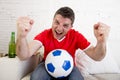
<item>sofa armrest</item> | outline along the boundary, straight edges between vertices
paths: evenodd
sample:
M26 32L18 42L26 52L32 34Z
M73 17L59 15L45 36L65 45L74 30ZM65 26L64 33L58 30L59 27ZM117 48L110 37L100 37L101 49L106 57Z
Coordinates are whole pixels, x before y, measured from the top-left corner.
M21 61L16 55L16 58L8 58L8 56L4 57L1 57L0 60L0 80L19 80L24 76L30 72L33 71L34 68L36 67L37 63L36 63L38 59L37 60L37 56L33 56L27 60L23 61Z

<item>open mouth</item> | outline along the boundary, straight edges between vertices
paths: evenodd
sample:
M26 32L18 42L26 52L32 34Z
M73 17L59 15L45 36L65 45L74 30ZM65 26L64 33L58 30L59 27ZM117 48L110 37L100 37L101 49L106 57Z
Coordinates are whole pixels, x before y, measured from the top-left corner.
M55 35L57 39L61 39L63 36L63 32L59 32L55 31Z
M56 35L60 36L61 34L62 36L62 32L59 32L55 31Z

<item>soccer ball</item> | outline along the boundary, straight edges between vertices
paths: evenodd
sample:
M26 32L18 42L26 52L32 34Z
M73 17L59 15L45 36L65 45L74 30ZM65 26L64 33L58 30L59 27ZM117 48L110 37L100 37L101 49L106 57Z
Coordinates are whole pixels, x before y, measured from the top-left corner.
M61 49L56 49L52 51L47 55L45 62L45 67L48 73L52 76L56 78L62 78L68 76L71 72L73 68L74 63L73 65L73 59L71 55L65 50Z

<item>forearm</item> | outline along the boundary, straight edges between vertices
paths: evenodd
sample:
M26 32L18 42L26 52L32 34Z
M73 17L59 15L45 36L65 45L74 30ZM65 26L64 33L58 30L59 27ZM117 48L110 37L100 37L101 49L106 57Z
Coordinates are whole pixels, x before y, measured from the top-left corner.
M94 53L93 51L95 60L101 60L105 57L106 53L106 43L100 42L102 43L98 42L97 42L96 46L94 48Z
M103 23L99 22L98 23L94 25L94 33L97 40L97 42L96 47L95 45L93 52L94 50L93 56L94 54L94 58L97 60L100 60L104 58L106 54L106 42L109 34L110 28L109 26Z
M29 48L26 38L17 38L16 47L17 56L22 60L27 59L29 56Z
M27 35L31 29L32 25L33 25L34 21L28 17L19 17L17 21L17 41L16 48L17 56L21 59L23 60L28 58L33 55L33 52L29 49L31 48L32 49L28 44L26 39Z
M97 42L96 46L95 47L93 46L92 45L89 49L85 50L85 52L88 56L94 60L99 61L103 59L105 57L106 53L106 43L101 42L103 43L99 42Z

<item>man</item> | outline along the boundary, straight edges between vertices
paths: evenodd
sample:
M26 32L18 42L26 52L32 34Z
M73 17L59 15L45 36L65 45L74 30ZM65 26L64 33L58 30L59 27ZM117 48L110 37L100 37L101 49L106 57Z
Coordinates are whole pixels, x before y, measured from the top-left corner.
M99 22L98 23L94 25L94 33L97 40L97 43L95 47L91 45L89 41L80 33L79 32L72 29L75 17L72 9L68 7L61 7L61 8L57 10L55 14L53 19L52 28L45 30L36 36L33 41L32 41L28 44L26 37L28 33L31 29L34 22L33 20L27 17L20 17L17 22L17 27L18 31L17 38L17 56L22 60L26 59L32 56L32 55L36 55L37 50L39 50L43 45L45 49L44 56L44 60L46 59L47 54L51 51L55 49L64 49L68 51L74 59L75 55L75 51L79 48L83 50L87 55L93 59L98 61L103 59L106 53L106 42L109 32L109 26L106 25L106 24ZM34 71L31 76L31 80L52 80L56 79L49 75L45 69L45 66L44 61L42 62L40 63ZM84 80L83 76L81 74L75 65L70 75L63 79L61 80Z

